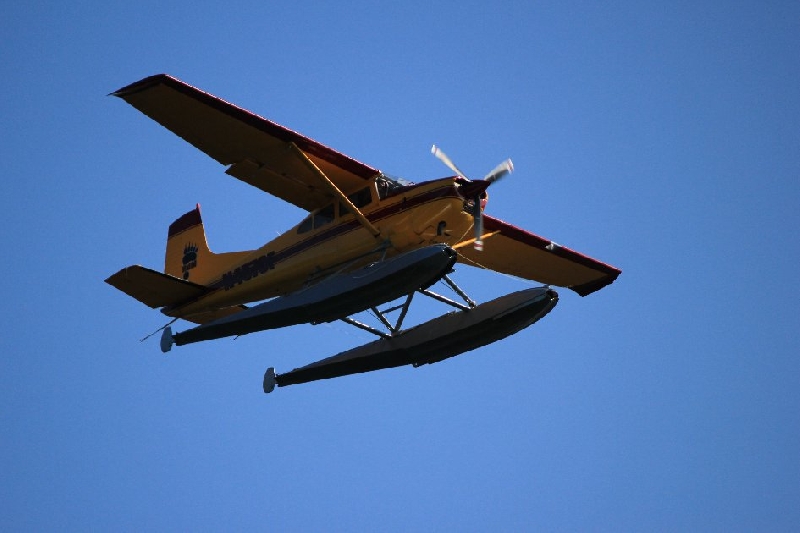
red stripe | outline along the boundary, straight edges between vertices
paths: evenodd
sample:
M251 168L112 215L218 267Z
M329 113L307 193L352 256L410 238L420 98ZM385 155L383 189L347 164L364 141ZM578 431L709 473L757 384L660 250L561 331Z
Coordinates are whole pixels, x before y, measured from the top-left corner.
M169 227L168 238L171 238L195 226L202 224L199 203L195 209L183 215L173 222Z

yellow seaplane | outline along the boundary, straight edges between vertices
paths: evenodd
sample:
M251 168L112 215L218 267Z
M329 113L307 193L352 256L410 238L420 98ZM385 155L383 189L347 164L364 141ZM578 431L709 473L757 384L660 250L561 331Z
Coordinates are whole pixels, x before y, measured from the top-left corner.
M169 225L164 272L137 265L126 267L108 278L107 283L174 319L161 329L161 349L165 352L182 345L304 323L316 324L340 320L376 334L376 341L282 374L269 367L264 376L264 392L283 386L410 364L416 366L437 362L509 336L536 322L555 306L559 297L551 286L566 287L584 297L612 283L622 271L483 213L489 186L513 170L511 160L504 161L482 179L469 179L437 146L431 151L456 174L418 184L395 178L306 137L165 74L148 77L112 93L224 165L225 173L310 212L294 227L258 249L214 254L207 243L199 205ZM456 263L488 269L544 284L477 305L450 277ZM427 296L454 307L454 311L412 327L402 327L414 294ZM448 285L456 296L447 297L430 290L438 282ZM369 325L352 316L370 310L379 324ZM172 325L179 318L197 325L175 333Z

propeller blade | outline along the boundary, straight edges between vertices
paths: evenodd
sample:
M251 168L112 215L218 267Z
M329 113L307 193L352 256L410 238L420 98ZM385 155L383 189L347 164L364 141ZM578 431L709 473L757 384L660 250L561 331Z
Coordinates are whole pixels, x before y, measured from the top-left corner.
M507 159L496 167L489 173L483 178L490 183L492 183L500 179L509 173L513 172L513 164L511 159Z
M431 151L435 157L439 159L459 176L464 179L469 180L463 172L459 169L456 166L448 156L435 145L433 145Z
M483 241L482 237L483 233L483 225L481 203L480 195L476 195L473 199L473 215L475 236L474 247L475 251L483 251Z

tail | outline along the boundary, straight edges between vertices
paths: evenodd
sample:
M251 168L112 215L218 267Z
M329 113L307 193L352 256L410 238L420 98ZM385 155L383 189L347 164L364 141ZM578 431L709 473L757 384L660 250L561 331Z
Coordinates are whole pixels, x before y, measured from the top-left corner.
M196 208L175 220L169 227L165 259L165 273L172 276L201 285L205 285L220 278L221 274L244 260L251 252L247 251L216 254L209 249L200 212L200 204Z
M108 278L106 282L152 308L172 307L204 295L210 290L208 285L221 277L222 273L243 262L253 253L249 251L215 254L209 250L200 214L200 208L198 204L195 209L182 216L169 226L164 274L138 265L127 266ZM202 323L224 316L241 311L244 306L233 306L188 316L178 314L166 313L170 316L180 317L193 322Z

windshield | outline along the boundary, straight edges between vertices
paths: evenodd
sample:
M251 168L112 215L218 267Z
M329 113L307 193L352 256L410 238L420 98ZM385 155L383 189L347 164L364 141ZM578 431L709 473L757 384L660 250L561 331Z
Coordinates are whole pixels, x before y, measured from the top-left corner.
M406 187L413 185L413 183L404 179L390 176L385 174L382 174L376 178L376 184L380 200L386 198L395 194Z
M381 174L380 178L382 178L393 181L402 186L410 186L415 184L412 182L403 178L387 174Z

